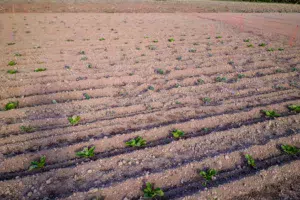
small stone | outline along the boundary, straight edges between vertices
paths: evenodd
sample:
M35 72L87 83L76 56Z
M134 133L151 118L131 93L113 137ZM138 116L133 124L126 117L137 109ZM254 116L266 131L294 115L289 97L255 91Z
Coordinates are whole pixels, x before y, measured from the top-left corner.
M93 172L92 170L88 170L87 173L89 174Z
M87 192L90 193L95 193L99 190L96 188L92 188Z
M225 155L225 159L228 160L229 158L229 156L227 155Z
M33 196L32 195L32 192L30 192L26 195L29 197Z
M51 179L48 179L46 182L46 184L50 184L51 183Z

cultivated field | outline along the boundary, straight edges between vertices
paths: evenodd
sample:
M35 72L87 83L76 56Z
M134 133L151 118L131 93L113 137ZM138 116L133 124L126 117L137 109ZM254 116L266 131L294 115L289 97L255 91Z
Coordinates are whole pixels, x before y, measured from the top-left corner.
M295 14L244 15L181 13L165 14L108 14L84 13L70 14L54 13L50 14L9 13L0 15L1 62L0 71L0 199L10 200L21 199L66 199L70 200L93 199L120 200L139 199L144 195L145 183L150 183L164 192L164 199L219 199L299 199L300 163L299 159L300 135L300 90L300 52L298 23L299 15ZM87 147L91 148L90 152L79 152ZM138 135L144 139L138 141ZM158 196L163 194L156 190Z

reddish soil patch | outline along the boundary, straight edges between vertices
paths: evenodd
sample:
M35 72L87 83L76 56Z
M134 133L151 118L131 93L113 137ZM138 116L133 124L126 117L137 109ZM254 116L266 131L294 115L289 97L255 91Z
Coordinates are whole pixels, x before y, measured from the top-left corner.
M243 14L246 20L242 29L239 22L230 20L242 15L185 13L144 14L122 13L109 14L83 13L51 13L45 14L7 13L1 14L0 23L2 28L0 40L2 60L0 70L0 125L0 199L99 199L103 198L110 200L139 199L143 194L142 189L147 181L164 190L165 199L229 199L258 196L260 192L271 186L275 188L285 180L300 176L299 155L291 156L280 150L280 145L287 144L300 147L300 114L292 111L287 106L300 104L299 79L300 63L298 33L291 36L292 31L287 34L282 29L293 29L297 24L297 15L264 15ZM214 179L204 186L204 179L199 175L199 171L214 167L218 172ZM142 148L126 147L125 142L138 136L143 137L148 143ZM79 158L75 153L84 148L95 146L95 156L91 158ZM46 164L42 169L28 170L32 161L37 160L42 156L46 156ZM243 156L249 153L256 161L257 168L250 168ZM275 118L265 117L260 110L273 110L281 115ZM186 132L182 139L174 139L171 133L175 128ZM253 24L258 19L264 19L268 31L260 32L261 23ZM6 104L13 101L19 103L17 109L5 110ZM69 123L68 117L81 116L79 123L73 126ZM278 29L271 26L275 18L281 22ZM33 128L27 133L22 126ZM6 73L9 70L18 70L15 74ZM47 71L35 72L38 67ZM15 64L7 65L12 60Z

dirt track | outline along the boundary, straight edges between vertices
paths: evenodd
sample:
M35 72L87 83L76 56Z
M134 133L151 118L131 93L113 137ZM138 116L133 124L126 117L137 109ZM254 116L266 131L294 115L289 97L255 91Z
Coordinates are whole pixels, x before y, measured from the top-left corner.
M253 191L261 191L266 187L279 184L288 179L299 177L299 156L288 156L277 147L282 144L300 145L300 114L288 110L287 106L300 103L299 81L300 59L299 32L297 28L298 14L218 14L199 14L195 13L177 14L99 14L91 13L65 14L61 13L43 14L16 13L12 14L1 14L1 55L0 104L2 109L8 101L20 101L17 109L0 112L0 159L0 199L89 199L102 196L109 200L140 199L144 182L151 182L165 191L165 199L230 199L253 196ZM219 172L214 181L205 187L198 171L206 168L214 168ZM141 135L147 142L147 146L139 149L125 146L124 142ZM87 146L95 146L95 157L88 159L77 158L75 152ZM36 160L42 155L46 155L46 166L40 170L28 171L31 161ZM257 169L250 169L242 156L248 152L257 160ZM281 117L271 119L263 116L260 111L268 109L280 113ZM183 130L186 134L183 139L176 140L169 134L174 128ZM77 126L71 126L67 118L77 114L82 118ZM31 133L21 132L19 127L31 125L36 130ZM8 69L18 69L18 74L7 74ZM43 72L34 72L34 68L48 68ZM6 66L10 60L17 61L15 66ZM218 82L216 77L226 77L226 81ZM84 93L90 95L91 99L85 99ZM286 192L285 196L299 195ZM163 70L164 74L157 73L158 68ZM259 47L260 43L266 43L266 47ZM265 19L264 23L252 23ZM203 102L208 96L211 102Z

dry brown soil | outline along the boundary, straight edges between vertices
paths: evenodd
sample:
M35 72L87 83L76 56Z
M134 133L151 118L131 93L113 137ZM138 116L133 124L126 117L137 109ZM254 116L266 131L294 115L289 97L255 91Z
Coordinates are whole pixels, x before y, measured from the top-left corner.
M288 144L300 147L300 115L289 110L287 106L300 103L300 53L298 14L252 14L144 13L6 13L0 15L0 51L1 55L0 66L0 180L0 199L11 200L20 199L58 199L79 200L104 198L110 200L140 199L145 182L151 182L165 192L165 199L268 199L263 191L268 191L276 199L299 199L299 187L293 187L293 181L300 177L300 165L299 156L289 156L279 149L280 144ZM214 180L203 186L204 180L198 171L213 167L218 173ZM124 142L141 135L147 142L146 147L139 148L126 147ZM78 158L74 153L88 146L95 146L95 156L90 159ZM31 161L37 160L44 155L47 163L43 169L28 171ZM256 160L257 169L249 168L244 158L244 154L250 154ZM282 115L274 119L264 117L260 110L274 110ZM173 139L170 132L174 129L184 130L185 135L181 140ZM72 127L67 118L76 114L82 118L78 125ZM4 111L5 105L11 101L19 101L18 109ZM36 130L30 133L22 132L19 127L31 125ZM18 74L7 74L9 69L18 69ZM42 72L33 72L37 68L48 68ZM13 66L7 66L13 59L17 64ZM218 82L218 78L225 77L224 82ZM91 99L85 99L84 93L90 95ZM164 73L158 74L156 69L162 69ZM203 98L210 98L211 102L205 102Z

